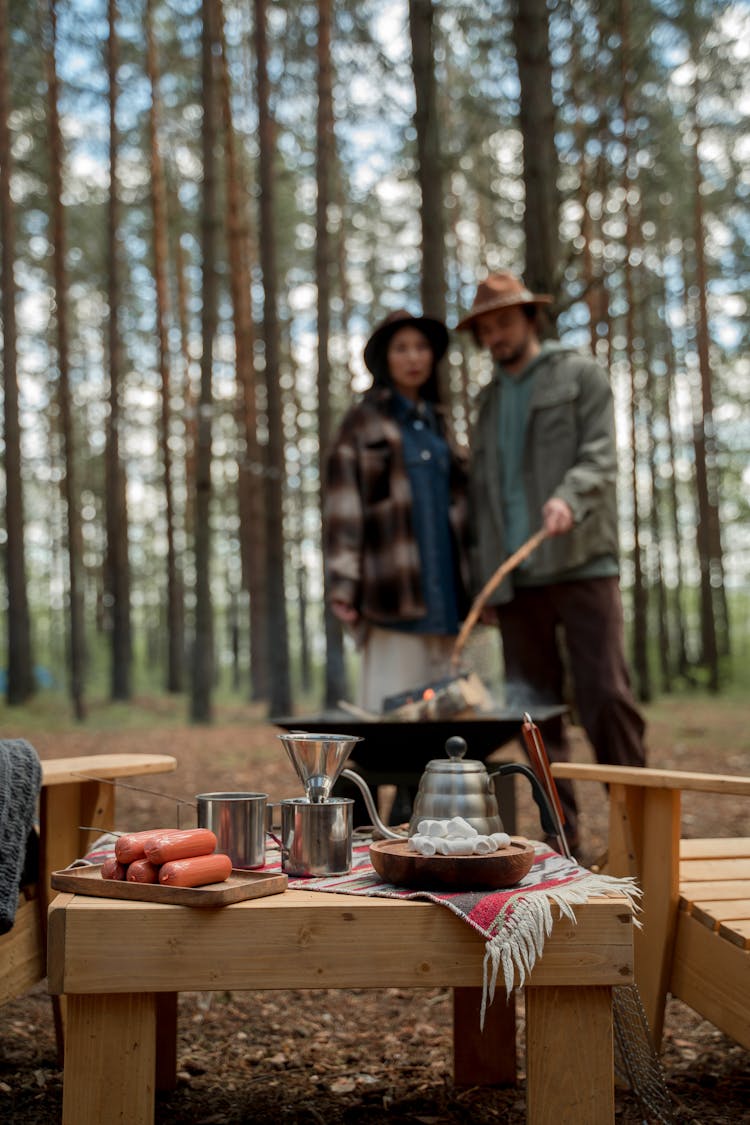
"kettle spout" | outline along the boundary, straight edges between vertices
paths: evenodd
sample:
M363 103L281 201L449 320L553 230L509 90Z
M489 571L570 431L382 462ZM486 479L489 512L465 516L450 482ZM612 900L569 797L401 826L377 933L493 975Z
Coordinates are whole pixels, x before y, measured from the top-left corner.
M361 792L373 824L386 838L394 840L403 840L407 838L408 832L396 832L382 823L369 788L363 778L353 770L347 768L342 770L340 776L347 779L355 784Z

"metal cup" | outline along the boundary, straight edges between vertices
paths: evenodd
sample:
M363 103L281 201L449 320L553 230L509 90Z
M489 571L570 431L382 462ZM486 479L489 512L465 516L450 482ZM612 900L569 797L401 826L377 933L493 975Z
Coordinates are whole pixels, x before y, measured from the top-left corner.
M235 868L254 868L262 866L265 860L265 825L267 794L252 792L215 792L197 795L198 826L211 829L217 837L217 851L229 855Z
M306 798L295 798L281 801L281 868L286 874L296 877L322 877L347 874L351 871L352 851L353 800L349 798L330 798L321 802L311 802Z

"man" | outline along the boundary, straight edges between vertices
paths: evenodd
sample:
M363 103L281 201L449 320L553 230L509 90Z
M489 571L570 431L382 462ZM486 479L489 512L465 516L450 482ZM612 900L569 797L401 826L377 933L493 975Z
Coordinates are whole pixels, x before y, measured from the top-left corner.
M507 702L528 710L563 699L566 676L571 676L577 713L600 763L644 766L644 723L632 696L624 653L623 618L619 584L616 484L616 455L613 400L607 376L594 359L554 341L540 342L537 313L552 297L531 292L509 270L492 274L479 284L471 310L456 328L471 331L478 346L488 349L494 362L494 377L480 395L472 448L470 491L473 514L474 566L478 588L542 525L549 534L532 555L501 584L490 599L490 614L500 626L504 650ZM571 783L560 781L558 785L571 852L579 846L577 808ZM570 753L563 719L545 723L545 742L551 760L566 760Z

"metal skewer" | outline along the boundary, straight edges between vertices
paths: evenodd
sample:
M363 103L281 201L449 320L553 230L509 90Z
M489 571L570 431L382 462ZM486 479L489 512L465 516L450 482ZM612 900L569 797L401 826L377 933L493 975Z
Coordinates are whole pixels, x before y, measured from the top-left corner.
M124 782L118 778L103 778L93 775L89 775L81 771L77 771L70 775L85 780L95 781L101 784L107 784L119 788L127 789L136 792L159 797L174 802L178 805L187 805L194 809L198 807L195 800L189 800L167 793Z

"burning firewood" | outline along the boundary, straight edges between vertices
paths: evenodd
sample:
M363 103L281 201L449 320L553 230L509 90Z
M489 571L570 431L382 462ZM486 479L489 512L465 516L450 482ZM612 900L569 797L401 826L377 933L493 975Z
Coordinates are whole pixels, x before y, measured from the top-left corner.
M492 698L478 675L472 672L422 687L384 701L383 721L416 721L468 717L483 711L487 712L492 709Z
M390 722L443 720L451 718L465 718L484 712L491 712L493 705L492 698L477 674L472 672L438 681L385 698L382 715L367 711L341 700L338 706L359 718L386 723Z

